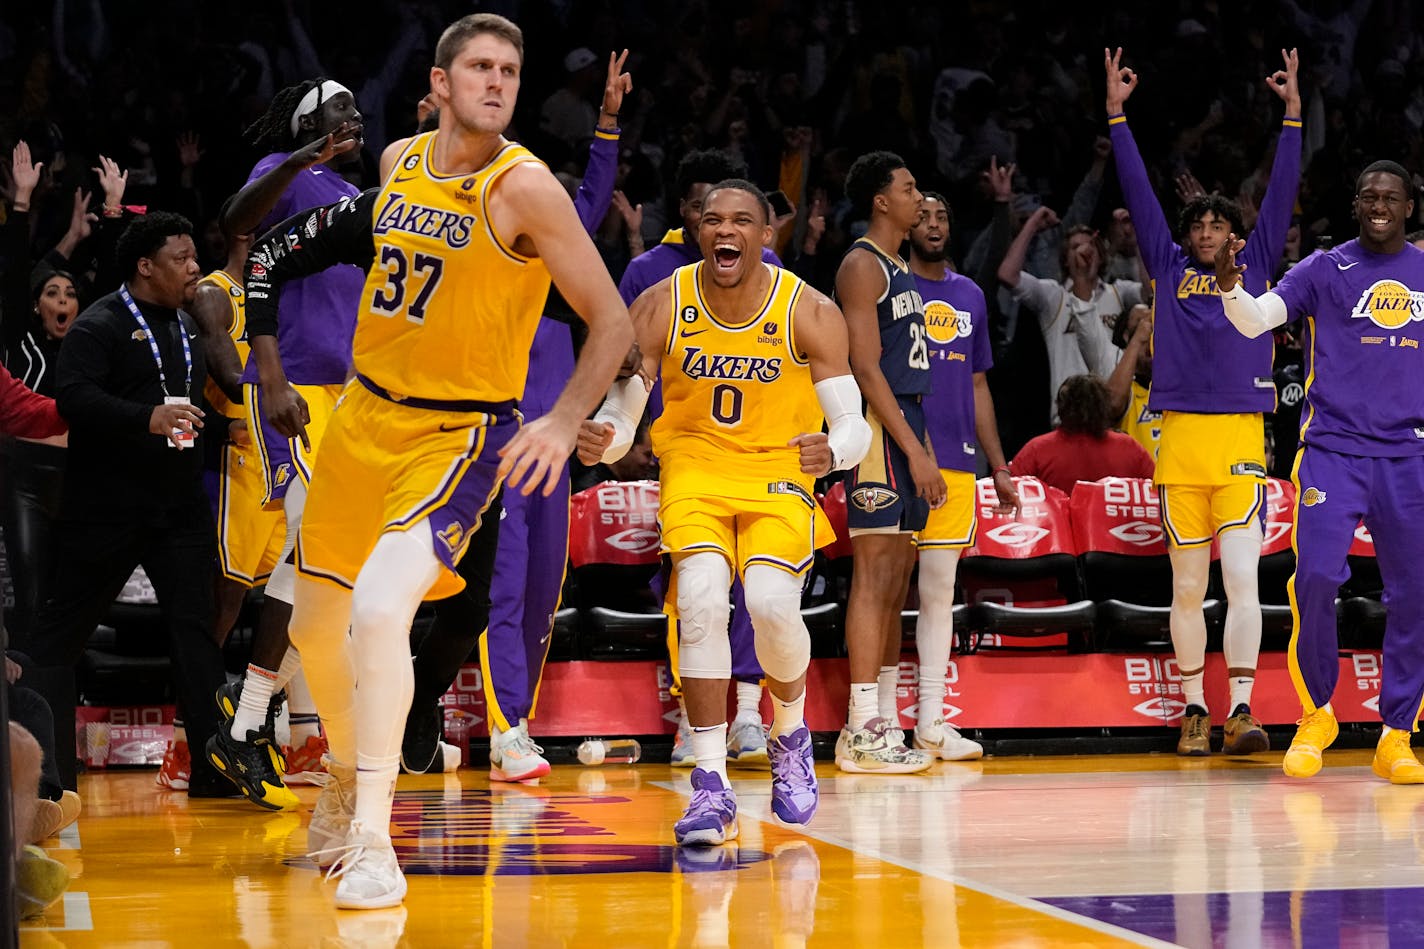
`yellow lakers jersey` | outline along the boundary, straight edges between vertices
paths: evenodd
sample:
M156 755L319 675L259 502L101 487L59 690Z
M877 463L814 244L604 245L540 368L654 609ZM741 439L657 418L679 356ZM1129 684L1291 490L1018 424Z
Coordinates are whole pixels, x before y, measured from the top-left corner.
M380 193L372 216L376 258L364 285L354 339L354 369L397 397L500 402L521 397L526 380L529 354L551 279L542 259L522 257L496 235L489 223L488 196L500 176L519 163L539 161L526 148L506 141L486 166L470 174L444 175L431 163L437 133L418 134L405 148Z
M206 283L223 291L231 309L229 333L236 348L240 365L246 365L250 348L247 332L245 312L245 289L223 270L217 270L201 279L200 285ZM205 384L204 392L210 406L225 417L233 419L246 419L246 412L243 406L233 404L209 375Z
M1162 413L1149 410L1148 405L1150 390L1133 379L1131 386L1129 403L1119 424L1119 428L1140 444L1155 460L1157 459L1162 425Z
M679 268L672 277L672 316L660 369L664 407L652 429L653 449L665 468L684 460L702 462L709 478L722 480L744 474L751 480L794 480L808 485L812 479L799 471L799 450L786 444L797 435L821 431L824 421L811 378L809 364L796 345L792 315L804 282L783 269L767 267L772 278L766 298L753 315L734 323L712 312L701 293L702 262Z

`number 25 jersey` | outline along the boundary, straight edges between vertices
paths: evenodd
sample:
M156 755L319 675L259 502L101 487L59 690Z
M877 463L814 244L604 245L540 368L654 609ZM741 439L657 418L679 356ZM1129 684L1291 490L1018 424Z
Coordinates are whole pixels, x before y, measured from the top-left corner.
M759 481L793 480L810 484L810 477L800 472L799 449L787 443L798 435L821 431L824 421L807 362L796 345L792 316L805 283L787 271L762 264L772 276L766 298L754 314L734 322L711 311L700 291L702 262L678 268L671 277L672 316L661 364L664 406L652 429L653 449L667 473L684 463L705 473L710 493L725 494Z
M485 166L471 174L443 175L432 164L436 132L416 135L404 149L373 205L372 228L376 256L363 288L353 348L354 369L398 397L497 402L521 398L526 381L530 350L549 289L550 277L542 259L520 256L495 233L489 221L488 197L498 179L517 164L540 161L521 145L505 142Z
M877 300L876 312L881 344L880 367L883 375L893 393L898 396L928 395L932 387L923 301L913 274L897 256L891 255L867 238L863 237L853 243L846 254L854 253L857 249L873 254L886 276L886 290Z

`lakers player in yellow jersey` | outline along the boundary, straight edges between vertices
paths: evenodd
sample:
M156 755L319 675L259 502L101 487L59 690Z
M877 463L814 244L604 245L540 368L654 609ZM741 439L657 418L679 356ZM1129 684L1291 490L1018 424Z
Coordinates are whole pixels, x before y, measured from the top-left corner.
M290 636L303 657L330 746L332 779L318 801L307 838L317 860L335 862L337 906L362 909L397 906L407 890L387 831L403 731L414 685L407 635L417 605L462 589L454 567L505 476L512 490L550 492L577 439L581 424L611 383L634 338L627 312L561 184L533 154L504 138L520 84L524 42L518 27L503 17L475 13L449 26L437 43L430 87L441 108L438 130L412 138L401 148L381 187L286 221L255 246L246 269L250 335L275 333L277 284L343 261L368 268L354 334L353 373L329 424L309 494L297 548L298 581ZM521 429L517 405L525 384L529 352L551 279L590 329L570 382L548 414Z
M218 570L215 589L214 639L221 645L230 633L249 589L266 582L281 558L286 530L285 512L265 507L266 487L262 457L248 427L248 408L236 397L245 393L240 379L249 351L242 275L252 235L227 235L229 248L226 265L200 280L191 312L199 326L210 371L204 394L211 408L228 420L227 434L219 448L217 477L210 485L218 534ZM243 759L249 777L242 785L251 799L269 809L294 808L300 803L281 777L285 768L267 721L261 722L258 742ZM286 630L291 608L276 598L265 599L247 675L278 668L287 649ZM159 783L169 787L184 758L175 722L175 737L159 775ZM231 774L237 758L225 749L223 771ZM225 723L230 723L234 709L219 699ZM307 704L305 710L314 727L315 717Z
M579 443L583 460L615 461L628 449L647 402L646 381L661 375L664 405L651 433L661 469L660 525L663 551L673 558L675 598L682 636L678 657L695 761L692 800L674 832L679 845L716 845L737 836L736 802L726 775L726 696L731 674L729 591L734 569L743 580L759 661L767 677L774 715L768 750L773 772L772 811L784 823L808 824L818 803L810 734L802 716L811 643L799 609L802 581L815 549L813 481L834 468L847 469L862 459L871 439L850 367L845 322L833 302L788 272L761 262L760 251L771 233L765 196L750 182L732 179L714 185L705 197L697 235L704 260L681 268L641 294L631 307L646 375L618 383Z

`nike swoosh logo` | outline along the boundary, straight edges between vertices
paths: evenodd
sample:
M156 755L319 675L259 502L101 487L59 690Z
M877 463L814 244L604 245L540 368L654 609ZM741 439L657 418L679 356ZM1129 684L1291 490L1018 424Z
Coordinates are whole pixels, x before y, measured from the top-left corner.
M403 183L415 180L422 176L418 175L399 176L393 179L393 183Z
M445 423L440 423L438 427L440 432L453 432L468 427L468 425L457 425L449 426Z
M1356 261L1346 265L1337 264L1338 270L1342 272L1350 269L1358 265L1361 261Z
M686 338L698 335L708 331L705 327L704 329L694 330L683 330L680 334L680 338Z

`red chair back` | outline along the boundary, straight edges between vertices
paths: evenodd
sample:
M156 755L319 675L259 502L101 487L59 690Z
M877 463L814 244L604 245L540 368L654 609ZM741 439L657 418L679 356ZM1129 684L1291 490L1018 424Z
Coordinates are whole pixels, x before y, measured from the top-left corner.
M976 492L979 520L975 544L964 552L964 557L992 557L1004 559L1023 560L1055 554L1077 555L1071 527L1067 497L1058 489L1044 484L1032 477L1015 477L1014 481L1022 503L1019 515L997 513L998 497L991 478L977 481Z
M661 486L655 481L609 482L586 489L571 497L569 549L571 563L577 568L593 564L640 565L657 563L659 557L660 537L657 519Z
M848 525L847 505L844 481L840 481L832 485L818 499L834 530L836 538L834 542L820 549L826 558L833 560L851 556L852 548Z
M1267 482L1267 511L1261 553L1263 557L1291 550L1293 527L1293 515L1297 497L1295 487L1291 482L1271 477Z
M1375 548L1371 534L1362 521L1355 529L1350 548L1348 552L1349 556L1375 558Z
M1158 495L1150 479L1109 477L1095 482L1077 482L1069 503L1074 537L1079 552L1110 553L1131 556L1157 556L1166 554L1165 535L1162 525Z

